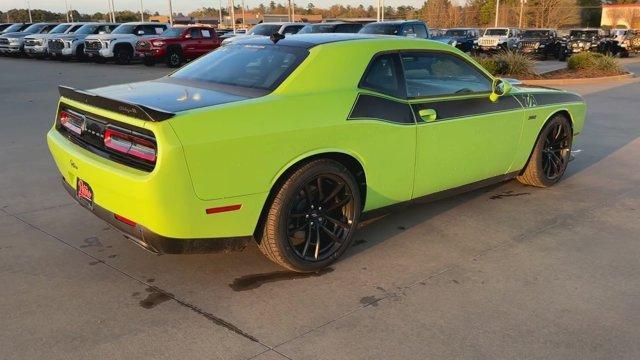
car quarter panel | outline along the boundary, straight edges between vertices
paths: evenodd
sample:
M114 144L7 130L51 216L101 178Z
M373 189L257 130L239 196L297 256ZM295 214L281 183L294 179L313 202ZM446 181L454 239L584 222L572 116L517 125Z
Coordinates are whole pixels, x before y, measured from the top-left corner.
M142 128L146 128L154 132L158 145L158 158L154 171L146 172L113 162L97 155L71 142L54 127L48 132L47 141L54 160L65 182L75 190L78 177L88 183L94 191L94 203L114 213L143 225L151 231L162 236L181 239L246 236L252 234L266 196L261 194L254 194L236 198L205 201L196 197L191 182L181 145L168 122L146 122L63 98L60 102L82 111ZM206 214L206 209L232 204L243 204L238 211L220 213L213 216Z

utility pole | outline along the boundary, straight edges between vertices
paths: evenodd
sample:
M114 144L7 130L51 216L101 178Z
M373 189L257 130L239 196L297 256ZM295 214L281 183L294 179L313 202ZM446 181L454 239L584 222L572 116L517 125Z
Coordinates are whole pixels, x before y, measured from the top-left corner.
M498 27L499 17L499 1L501 0L496 0L496 7L495 22L494 27Z
M293 22L297 21L295 19L295 0L292 0L291 15L292 13L292 22Z
M380 8L381 0L377 0L376 9L376 21L379 22L380 22L381 17L380 16Z
M112 21L113 22L115 23L117 21L116 17L115 8L115 4L114 0L110 0L110 6Z
M384 22L385 20L385 9L384 0L381 0L381 21Z
M69 16L72 24L74 22L73 11L72 5L67 6L69 7ZM66 1L68 0L64 0Z
M30 5L30 2L31 1L27 0L28 12L29 18L29 22L31 23L33 22L32 17L31 9Z
M242 22L243 28L247 29L246 28L245 21L245 5L244 0L242 0Z
M141 20L142 22L146 21L144 19L144 11L143 0L140 0L141 12Z
M69 17L69 9L68 0L65 0L66 16L66 22L68 23L70 22Z
M518 27L521 28L522 28L522 24L523 16L524 5L526 2L526 0L520 0L521 2L520 12L519 19L519 23Z
M234 0L229 0L230 6L231 12L230 10L233 33L236 34L235 14L235 7Z
M218 28L220 28L221 27L223 22L222 13L222 0L219 0L219 21Z
M172 0L168 0L169 10L169 20L172 27L173 25L173 15L172 4Z

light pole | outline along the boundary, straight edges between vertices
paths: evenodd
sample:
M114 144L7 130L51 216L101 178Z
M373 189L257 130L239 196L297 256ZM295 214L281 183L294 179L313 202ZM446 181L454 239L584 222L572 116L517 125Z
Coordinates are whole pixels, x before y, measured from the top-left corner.
M242 22L243 28L247 29L246 28L245 19L245 5L244 0L242 0Z
M31 1L27 0L28 12L29 18L29 22L31 23L33 22L32 17L31 9L30 5L30 2Z
M522 23L523 15L524 5L526 2L526 0L519 0L521 1L521 5L519 19L519 28L522 28Z
M501 0L496 0L496 7L495 22L494 27L498 27L499 13L499 1Z
M66 19L67 23L70 22L69 19L69 9L68 0L65 0L66 15Z
M146 21L144 19L144 11L143 0L140 0L141 12L141 20L142 22Z
M173 17L172 4L172 0L168 0L169 10L169 20L172 27L173 25Z
M75 22L74 21L72 5L67 6L69 7L69 15L71 23ZM66 1L68 0L64 0Z
M219 29L222 25L223 20L222 17L222 0L219 0L219 22L218 27Z

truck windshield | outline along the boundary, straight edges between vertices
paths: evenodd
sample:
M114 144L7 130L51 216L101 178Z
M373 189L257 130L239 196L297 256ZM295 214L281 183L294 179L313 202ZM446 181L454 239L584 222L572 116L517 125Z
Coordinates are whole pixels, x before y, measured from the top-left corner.
M113 29L112 34L133 34L134 30L137 26L138 25L131 25L123 24L119 26L114 30Z
M258 35L269 36L273 34L278 32L281 27L281 25L280 25L259 24L249 31L248 35Z
M399 26L391 24L372 23L365 26L358 32L368 34L389 35L399 35Z
M24 24L14 24L1 31L4 33L18 32L19 31L24 27Z
M486 36L506 36L508 32L508 29L487 29L484 34Z
M444 36L465 36L467 31L468 30L454 29L450 29L445 32Z
M304 59L308 53L305 49L293 47L270 45L263 46L249 45L227 45L193 62L174 73L169 77L184 80L199 81L225 85L267 90L274 90Z
M596 36L597 36L598 32L597 30L589 31L577 30L573 30L569 33L571 38L582 39L590 39Z
M65 32L71 25L72 24L61 24L56 26L48 33L51 34L61 34Z
M25 29L23 32L29 34L34 34L38 33L48 25L44 24L33 24Z
M547 30L526 30L522 33L522 37L527 38L533 38L546 37L550 35L550 32Z
M164 31L161 35L163 37L177 37L181 36L181 35L185 29L186 28L179 28L173 27L175 28L170 28Z
M334 32L335 26L336 25L306 25L297 33L300 34L321 33L330 33Z

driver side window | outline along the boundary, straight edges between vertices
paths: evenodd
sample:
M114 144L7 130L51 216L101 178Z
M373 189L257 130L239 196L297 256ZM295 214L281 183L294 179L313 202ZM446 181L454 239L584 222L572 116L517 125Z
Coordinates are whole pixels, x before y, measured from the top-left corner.
M472 93L491 92L491 80L474 66L455 56L446 53L424 52L406 53L401 55L406 87L407 97L414 98L453 95L460 95Z

